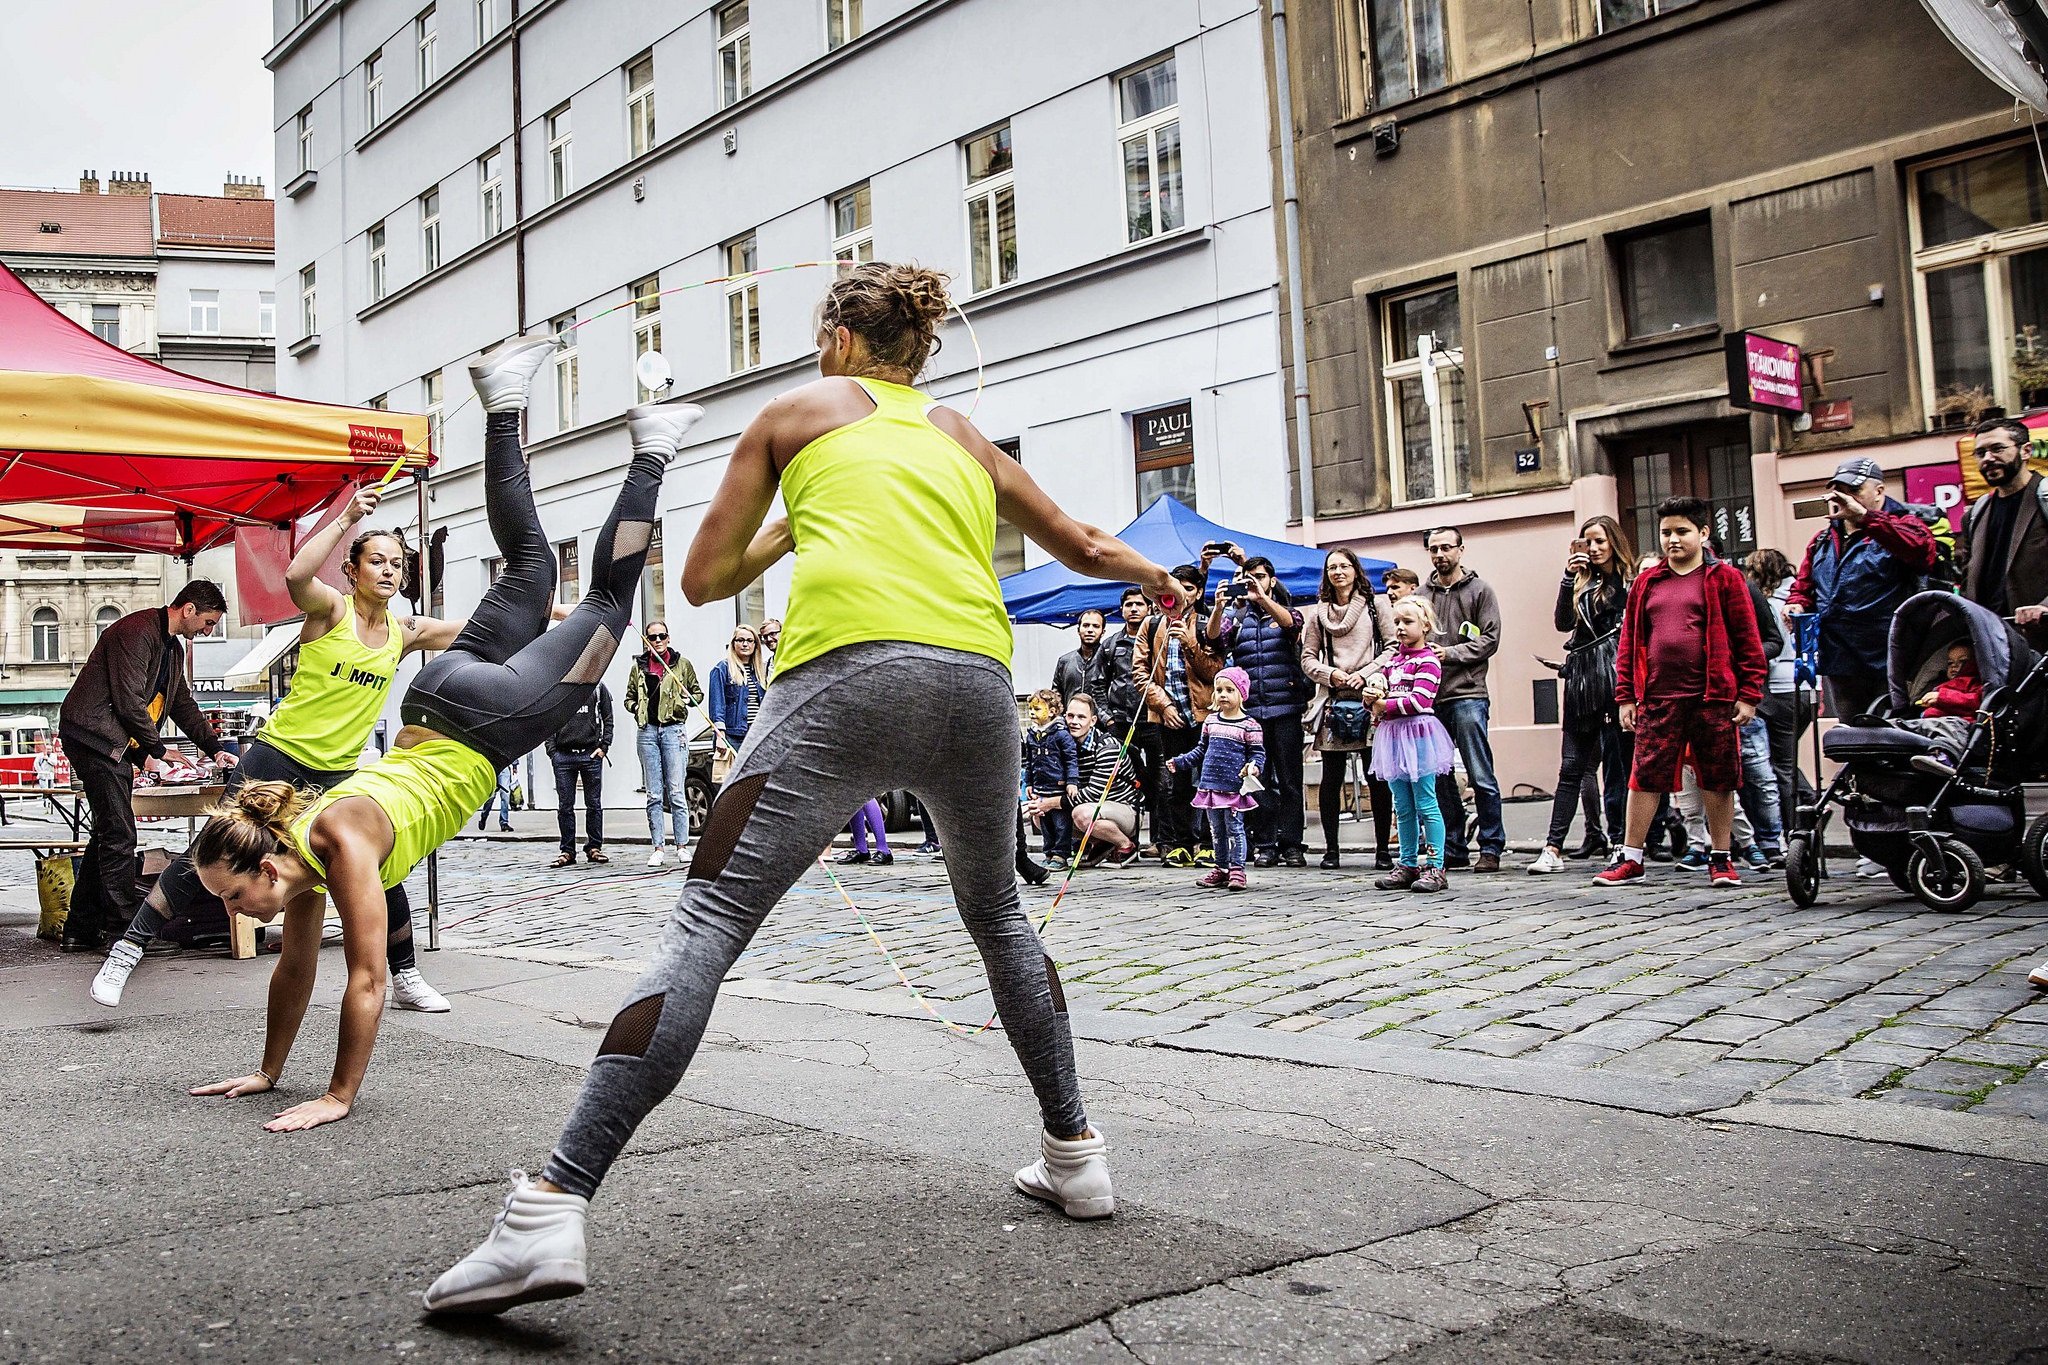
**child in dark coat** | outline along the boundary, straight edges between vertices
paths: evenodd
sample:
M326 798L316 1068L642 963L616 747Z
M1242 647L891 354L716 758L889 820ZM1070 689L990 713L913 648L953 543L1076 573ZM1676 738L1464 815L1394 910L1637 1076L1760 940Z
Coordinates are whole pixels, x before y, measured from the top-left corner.
M1022 753L1025 778L1030 795L1026 805L1034 823L1042 829L1044 856L1055 865L1064 864L1072 855L1072 824L1066 805L1080 802L1078 746L1060 717L1062 706L1058 691L1046 688L1031 696L1028 706L1030 724L1023 736Z

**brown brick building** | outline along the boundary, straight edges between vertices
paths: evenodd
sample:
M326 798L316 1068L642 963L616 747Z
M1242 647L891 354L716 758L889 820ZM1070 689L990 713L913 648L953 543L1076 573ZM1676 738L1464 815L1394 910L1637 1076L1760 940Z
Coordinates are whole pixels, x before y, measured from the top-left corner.
M2018 411L2048 385L2048 168L2022 115L1947 42L1914 0L1290 0L1290 60L1301 205L1316 538L1428 570L1420 539L1428 526L1462 526L1470 565L1499 590L1507 629L1492 675L1493 731L1504 791L1555 780L1554 696L1536 654L1556 655L1551 606L1576 522L1604 511L1638 534L1659 497L1689 491L1712 499L1725 555L1775 545L1795 560L1819 522L1797 514L1850 447L1925 487L1958 458L1952 427L1991 405ZM1723 342L1736 331L1759 331L1807 351L1806 399L1850 400L1853 426L1805 432L1730 405Z

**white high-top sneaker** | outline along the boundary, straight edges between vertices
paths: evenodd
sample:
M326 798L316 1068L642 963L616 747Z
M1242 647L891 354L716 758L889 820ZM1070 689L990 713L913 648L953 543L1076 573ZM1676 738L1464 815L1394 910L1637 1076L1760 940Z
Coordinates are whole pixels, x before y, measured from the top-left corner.
M441 1275L422 1296L429 1312L495 1314L522 1303L573 1296L587 1288L584 1233L588 1201L579 1195L537 1191L523 1170L510 1171L513 1187L483 1244Z
M432 1013L449 1012L451 1008L449 1001L424 980L420 970L415 966L392 972L390 979L390 999L395 1006L402 1009Z
M664 850L657 846L650 854L647 865L650 869L661 868L664 864Z
M485 412L520 411L526 407L530 382L541 366L558 348L553 336L524 336L510 339L484 354L469 366L469 373Z
M628 410L627 421L630 444L635 454L646 452L659 453L665 462L674 460L685 434L705 413L705 409L698 404L672 403L635 406Z
M143 958L143 950L123 936L116 940L107 958L91 983L90 994L97 1003L110 1008L119 1006L128 977Z
M1089 1136L1073 1140L1056 1139L1049 1133L1041 1133L1041 1158L1015 1174L1015 1185L1022 1193L1057 1206L1070 1217L1081 1221L1113 1216L1115 1201L1106 1155L1106 1139L1100 1131L1091 1129Z
M2048 989L2048 957L2044 959L2030 971L2028 978L2029 984L2037 988Z

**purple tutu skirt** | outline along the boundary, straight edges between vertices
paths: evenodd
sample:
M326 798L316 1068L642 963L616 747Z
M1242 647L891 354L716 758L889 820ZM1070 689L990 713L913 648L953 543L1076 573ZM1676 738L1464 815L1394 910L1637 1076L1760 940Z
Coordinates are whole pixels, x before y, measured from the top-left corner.
M1369 770L1373 776L1387 781L1432 778L1452 770L1455 747L1445 727L1432 713L1415 716L1396 716L1383 719L1372 736Z
M1198 789L1190 804L1194 809L1233 809L1241 811L1250 811L1257 808L1256 796L1242 793L1235 794L1202 790Z

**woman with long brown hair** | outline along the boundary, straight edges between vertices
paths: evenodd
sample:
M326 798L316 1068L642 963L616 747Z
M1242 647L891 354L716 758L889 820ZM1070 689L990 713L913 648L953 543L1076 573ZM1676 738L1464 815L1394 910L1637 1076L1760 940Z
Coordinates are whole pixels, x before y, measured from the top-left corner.
M1620 841L1626 809L1629 738L1619 725L1615 700L1615 652L1636 560L1634 545L1616 519L1603 514L1586 519L1570 548L1554 611L1555 628L1568 632L1561 678L1561 755L1550 826L1543 851L1527 870L1537 875L1565 871L1562 849L1588 773L1599 766L1607 829L1588 829L1585 848L1591 853Z
M1353 550L1341 546L1327 552L1316 605L1306 613L1301 638L1300 667L1320 691L1311 711L1316 716L1313 743L1320 757L1319 806L1325 849L1320 865L1327 870L1341 866L1338 830L1341 794L1353 756L1370 789L1375 835L1375 867L1391 870L1392 794L1385 781L1372 776L1369 713L1362 686L1372 662L1393 639L1390 615Z

